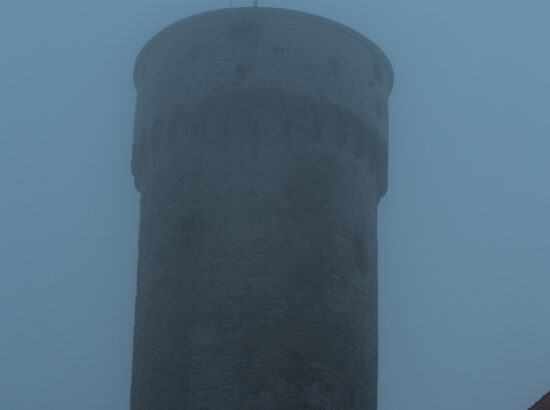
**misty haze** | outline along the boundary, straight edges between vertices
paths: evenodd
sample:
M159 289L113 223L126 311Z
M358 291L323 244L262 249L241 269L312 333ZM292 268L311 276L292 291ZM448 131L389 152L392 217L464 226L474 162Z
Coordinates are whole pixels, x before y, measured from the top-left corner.
M163 408L185 399L184 409L238 408L239 394L251 409L255 403L308 403L309 408L404 410L526 410L550 390L550 211L550 104L549 3L402 1L260 0L253 10L254 0L48 2L3 0L0 6L0 332L0 410L106 410ZM194 339L185 348L192 360L180 362L182 341L181 329L193 328ZM198 387L222 385L233 371L244 377L227 383L227 391L198 391ZM343 380L327 380L313 373L316 365L330 375L343 374ZM275 366L264 373L262 367L245 373L267 360ZM172 37L158 32L185 18L171 29ZM172 384L186 394L176 401ZM230 384L251 390L242 394Z

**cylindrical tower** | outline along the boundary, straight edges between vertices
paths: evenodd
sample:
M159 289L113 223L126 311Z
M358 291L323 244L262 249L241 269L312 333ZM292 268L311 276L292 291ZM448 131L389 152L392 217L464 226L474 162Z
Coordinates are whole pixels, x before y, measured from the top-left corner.
M142 50L135 64L137 99L132 166L136 187L141 193L141 211L131 398L131 410L211 410L376 409L377 381L377 205L387 186L387 102L394 78L389 61L373 43L355 31L332 21L300 12L267 8L238 8L204 13L179 21L160 32Z

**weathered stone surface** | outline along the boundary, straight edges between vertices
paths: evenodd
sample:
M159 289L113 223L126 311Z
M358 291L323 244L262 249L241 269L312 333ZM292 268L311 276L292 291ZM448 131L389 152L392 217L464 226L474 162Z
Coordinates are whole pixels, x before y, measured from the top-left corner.
M341 25L311 15L278 9L253 8L220 10L184 19L161 32L145 46L136 63L135 78L138 92L132 165L136 186L142 194L131 403L132 410L200 409L376 409L377 369L377 333L376 214L378 199L385 193L387 182L387 100L393 79L388 61L370 41Z

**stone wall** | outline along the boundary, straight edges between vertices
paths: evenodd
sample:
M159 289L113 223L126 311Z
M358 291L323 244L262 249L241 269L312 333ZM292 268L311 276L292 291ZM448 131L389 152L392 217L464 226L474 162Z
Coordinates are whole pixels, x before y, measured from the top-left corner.
M145 46L136 63L135 77L138 93L132 166L137 188L142 193L131 402L132 410L202 409L376 409L377 371L377 336L376 215L378 200L387 188L387 100L393 79L388 61L370 41L337 23L306 14L277 9L253 8L220 10L188 18L165 29Z

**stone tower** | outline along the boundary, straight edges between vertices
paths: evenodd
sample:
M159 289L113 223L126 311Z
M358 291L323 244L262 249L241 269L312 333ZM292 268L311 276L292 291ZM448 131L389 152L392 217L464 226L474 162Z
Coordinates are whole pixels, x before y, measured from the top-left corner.
M354 409L375 410L377 405L377 204L387 187L387 103L393 80L391 64L377 46L358 33L333 21L300 12L267 8L237 8L203 13L180 21L163 30L145 45L136 62L134 75L137 92L132 168L137 189L141 192L139 246L131 399L131 410L253 410Z

